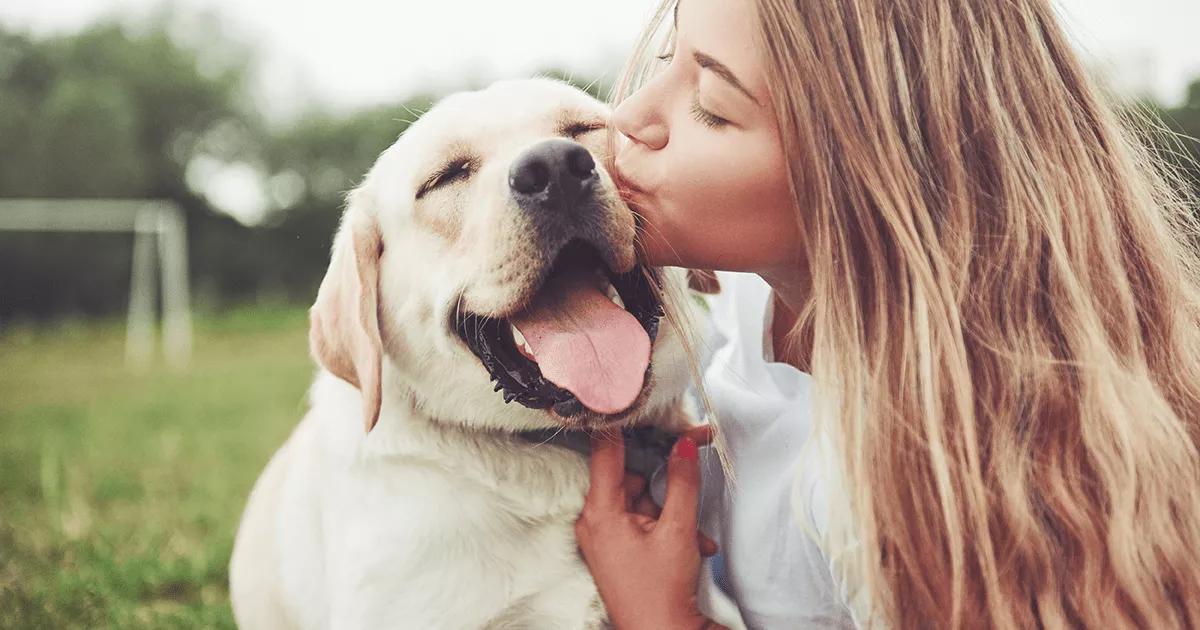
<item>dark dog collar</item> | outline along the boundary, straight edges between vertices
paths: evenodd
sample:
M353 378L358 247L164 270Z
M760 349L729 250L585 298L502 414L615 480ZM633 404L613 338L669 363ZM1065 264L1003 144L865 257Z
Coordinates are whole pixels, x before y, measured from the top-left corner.
M637 473L649 482L655 472L665 463L678 436L655 427L641 426L622 429L625 448L625 468L627 472ZM530 443L553 445L567 448L587 456L591 453L589 434L582 430L570 430L561 428L526 431L516 434Z

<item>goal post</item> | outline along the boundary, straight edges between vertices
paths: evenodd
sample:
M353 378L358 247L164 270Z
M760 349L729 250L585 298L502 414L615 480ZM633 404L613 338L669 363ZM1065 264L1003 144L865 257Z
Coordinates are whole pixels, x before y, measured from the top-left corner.
M0 231L55 232L113 232L134 234L125 352L126 364L136 368L148 366L154 355L156 284L153 278L157 259L162 299L162 322L163 352L168 365L177 368L185 367L190 360L192 343L192 326L189 294L186 225L181 209L171 201L148 199L0 199Z

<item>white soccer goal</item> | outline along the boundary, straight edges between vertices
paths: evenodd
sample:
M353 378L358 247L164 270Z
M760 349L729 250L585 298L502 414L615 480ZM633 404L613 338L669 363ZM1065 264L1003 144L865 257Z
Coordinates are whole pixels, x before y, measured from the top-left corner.
M126 363L136 369L150 364L154 351L156 286L154 275L156 243L162 298L163 353L168 365L178 368L186 366L191 355L192 331L188 279L186 226L181 209L171 201L134 199L0 199L0 230L43 232L132 232L135 236L132 251L131 282L126 339Z

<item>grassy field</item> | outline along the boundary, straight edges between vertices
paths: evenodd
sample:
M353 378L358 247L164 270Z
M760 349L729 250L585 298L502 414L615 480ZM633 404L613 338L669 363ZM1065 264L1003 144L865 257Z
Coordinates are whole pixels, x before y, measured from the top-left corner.
M123 366L124 329L119 323L62 326L47 330L19 330L0 333L0 628L233 628L227 588L227 565L240 511L257 474L305 410L304 394L314 368L307 355L306 316L302 309L251 309L197 319L194 358L187 371L176 373L159 366L138 374Z

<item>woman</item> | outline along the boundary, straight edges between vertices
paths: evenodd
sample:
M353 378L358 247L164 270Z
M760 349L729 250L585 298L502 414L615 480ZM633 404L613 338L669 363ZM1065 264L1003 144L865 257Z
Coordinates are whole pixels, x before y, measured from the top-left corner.
M1179 628L1200 626L1200 261L1185 236L1200 234L1186 201L1122 125L1077 61L1046 0L682 0L661 6L615 93L615 168L642 220L644 256L653 264L741 271L713 302L718 349L704 375L734 486L719 488L703 512L715 511L730 591L752 627L1005 627ZM698 485L695 442L682 439L672 460L665 510L657 522L620 473L621 444L597 442L588 501L577 526L582 551L618 628L695 628L707 624L693 604L700 562L694 531ZM658 49L668 54L648 67L642 58Z

